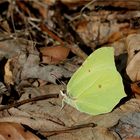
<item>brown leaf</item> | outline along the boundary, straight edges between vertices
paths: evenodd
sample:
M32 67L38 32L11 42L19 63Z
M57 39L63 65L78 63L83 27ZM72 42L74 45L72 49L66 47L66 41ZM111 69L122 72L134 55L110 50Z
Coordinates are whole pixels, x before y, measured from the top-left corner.
M52 5L55 4L56 0L44 0L43 2L48 5Z
M129 35L126 40L127 49L128 55L128 62L127 62L128 64L126 70L126 71L128 75L132 81L139 81L140 79L140 34L131 34L133 35Z
M0 139L3 140L40 140L37 136L32 133L28 131L25 131L25 127L24 129L20 124L16 123L5 122L1 122L0 125Z
M94 138L96 140L120 140L119 136L115 133L112 132L114 131L110 131L106 128L102 127L97 127L96 129L95 127Z
M81 6L90 2L92 0L60 0L63 4L67 5L69 8Z
M3 29L3 33L8 34L10 34L10 28L7 21L5 19L2 23L1 21L1 26Z
M47 5L46 7L44 2L40 3L41 2L34 1L32 4L33 8L38 9L41 16L41 18L46 19L47 19L48 10ZM49 2L48 1L48 3L49 3Z
M134 23L132 23L132 21L134 22L133 18L138 17L138 13L140 12L132 11L125 11L125 13L123 13L119 11L110 12L108 11L100 11L100 10L97 12L93 11L90 13L86 15L86 17L78 15L77 15L71 19L74 21L73 24L74 28L86 45L94 49L97 45L101 45L109 43L113 43L115 41L119 41L117 40L122 39L130 34L138 33L138 29L132 28L133 25L134 27ZM96 3L93 2L93 8L96 4L97 6L98 1L94 2ZM108 2L100 2L103 3L107 5L108 5ZM123 22L124 21L125 21L127 20L130 22ZM77 21L73 19L76 18L77 20ZM111 3L113 4L112 1ZM99 5L101 6L100 3ZM119 21L123 21L121 22ZM115 4L115 1L114 2ZM127 2L126 3L127 5ZM106 22L107 21L109 22Z
M84 139L90 140L96 137L101 136L98 138L106 138L106 140L107 140L113 136L115 139L114 133L108 131L108 127L109 128L117 124L119 119L125 115L126 115L131 112L139 111L140 109L140 100L134 99L129 101L120 108L122 109L117 109L110 113L105 114L97 116L91 116L80 112L70 106L67 105L64 109L61 110L62 103L62 99L52 99L48 100L40 101L30 104L25 104L18 108L12 108L7 111L11 113L9 117L5 115L4 117L4 115L6 111L1 114L0 121L7 121L14 122L23 123L29 126L34 129L44 131L50 131L63 129L80 124L84 124L93 122L97 124L101 129L93 128L86 128L79 130L75 130L68 133L62 133L58 135L54 135L50 137L51 139L56 140L70 140L74 139L81 140L86 140ZM43 89L43 87L41 87L42 93L38 93L39 95L48 93L47 94L51 92L51 94L54 89L53 93L57 93L61 90L58 88L56 92L55 88L58 85L54 85L56 86L54 87L50 87L53 88L48 90L46 85L46 89ZM39 90L34 88L30 88L23 96L29 99L29 95L34 97L37 92L39 92ZM100 139L95 139L98 140L102 140Z
M140 82L136 82L136 83L131 84L131 88L133 93L135 94L137 98L140 98L140 85L139 87Z
M4 77L4 81L7 85L11 85L9 84L13 85L14 84L13 79L13 75L11 70L10 69L10 63L11 59L9 59L5 65L4 69L5 71Z
M121 31L115 32L112 34L111 35L108 40L108 42L112 43L113 42L118 40L124 37L125 36L126 36L130 34L136 33L138 31L133 29L128 29L128 26L127 29L121 29Z
M40 52L42 53L43 57L42 59L44 60L42 61L43 63L52 64L56 64L60 63L60 62L65 60L67 57L69 53L70 49L65 47L60 46L57 46L53 47L46 47L40 48Z
M114 23L100 22L99 21L103 19L103 15L107 15L106 16L110 14L109 12L100 12L100 14L95 12L92 14L90 14L85 20L84 18L79 20L79 21L75 23L76 31L83 40L85 44L93 49L98 45L106 44L106 43L115 41L121 38L126 36L128 34L132 32L134 32L129 29L129 24L127 23L115 23L115 20ZM111 16L114 16L112 20L114 20L115 16L114 17L115 13ZM111 20L109 19L108 19L109 21ZM91 20L86 20L89 19Z
M126 39L126 45L128 53L128 63L132 60L138 50L140 50L140 34L131 34L133 35L129 35Z
M110 44L114 49L114 54L115 56L119 56L121 54L127 53L126 52L125 40L123 39L119 39L121 40L116 41L111 44Z
M140 52L138 53L137 53L129 63L127 66L126 71L128 75L132 81L139 81L140 79Z

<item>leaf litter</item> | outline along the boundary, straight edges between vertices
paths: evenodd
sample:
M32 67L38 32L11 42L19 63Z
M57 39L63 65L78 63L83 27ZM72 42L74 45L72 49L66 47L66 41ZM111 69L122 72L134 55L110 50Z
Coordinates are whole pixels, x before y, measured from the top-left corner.
M78 0L74 2L65 0L58 2L53 0L41 1L11 1L5 0L0 2L0 7L2 11L0 15L0 32L0 60L1 64L0 93L0 111L1 109L0 118L0 137L4 139L11 136L16 138L20 138L21 134L23 139L29 139L20 124L22 124L32 128L30 138L35 139L41 139L42 137L36 134L34 130L35 130L42 135L43 139L54 140L67 140L93 140L107 140L132 139L140 137L140 126L139 121L140 101L137 95L139 91L131 87L140 80L139 75L140 71L139 64L139 15L140 13L138 5L138 1L131 2L129 1L116 1L111 2L95 1L82 1ZM66 90L66 86L62 82L67 83L69 79L86 57L94 50L105 45L112 45L115 49L115 56L126 53L128 54L127 64L126 69L122 64L120 68L122 76L127 83L126 92L131 92L129 98L118 107L111 112L106 114L96 116L92 116L82 113L67 105L62 110L62 96L60 96L60 90ZM17 133L13 133L13 129L16 129ZM128 77L126 77L125 68L126 70ZM47 50L50 47L52 51ZM137 84L137 89L139 88L139 84ZM10 130L9 132L5 131L8 129ZM2 129L4 125L5 129ZM120 64L118 60L118 65Z

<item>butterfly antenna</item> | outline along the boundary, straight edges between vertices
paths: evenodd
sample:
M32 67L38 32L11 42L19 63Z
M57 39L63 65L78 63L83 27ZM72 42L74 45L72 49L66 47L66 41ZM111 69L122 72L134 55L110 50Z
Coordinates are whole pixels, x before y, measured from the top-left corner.
M65 95L61 89L60 92L61 96L63 96L62 103L61 110L64 109L64 108L66 105L64 101L65 96L66 98L66 93ZM66 85L66 84L58 79L56 75L52 74L51 75L56 78L58 82L64 85Z

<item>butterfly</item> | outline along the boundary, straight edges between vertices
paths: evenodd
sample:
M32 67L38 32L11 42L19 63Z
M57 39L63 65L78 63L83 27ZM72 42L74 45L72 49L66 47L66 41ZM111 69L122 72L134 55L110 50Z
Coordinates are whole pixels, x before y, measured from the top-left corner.
M98 49L91 54L80 67L72 76L67 85L67 94L63 94L63 101L80 111L91 115L96 115L110 112L119 102L122 98L126 96L124 89L122 80L121 76L117 70L115 65L114 58L114 49L111 47L103 47Z

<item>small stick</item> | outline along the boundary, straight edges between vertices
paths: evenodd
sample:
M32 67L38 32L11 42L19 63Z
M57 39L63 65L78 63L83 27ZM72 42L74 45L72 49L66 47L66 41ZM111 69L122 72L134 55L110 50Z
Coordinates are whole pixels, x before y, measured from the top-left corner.
M87 123L89 124L76 125L65 129L50 131L40 131L40 134L41 132L44 136L45 134L45 137L48 137L53 135L57 135L63 133L67 133L71 131L84 128L89 127L96 127L97 125L93 123Z
M63 45L65 44L61 38L60 38L50 30L49 31L48 27L43 24L41 24L40 27L42 31L42 32L46 32L50 37L59 42L61 46L65 46Z
M85 9L86 8L88 7L95 2L96 2L96 0L92 0L84 6L81 10L80 12L82 13Z
M1 107L0 106L0 111L2 111L6 109L9 109L13 107L18 107L27 103L35 101L43 100L53 98L58 98L59 94L47 94L49 95L44 95L35 97L30 99L23 100L18 102L12 103L14 104L5 105Z

